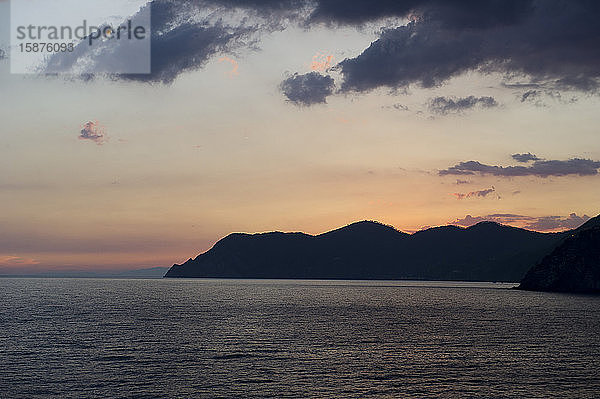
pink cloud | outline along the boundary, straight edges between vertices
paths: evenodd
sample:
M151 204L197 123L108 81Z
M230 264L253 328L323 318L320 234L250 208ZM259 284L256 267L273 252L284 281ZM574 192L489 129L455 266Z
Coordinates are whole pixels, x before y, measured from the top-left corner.
M331 67L334 60L333 55L328 55L323 52L318 52L315 56L314 54L310 67L312 71L316 71L323 72Z
M10 256L0 256L0 266L10 267L19 266L27 266L36 265L40 263L39 261L29 258L25 258L17 256L12 255Z
M98 145L102 145L108 141L108 138L105 132L104 127L99 124L98 121L89 121L84 123L80 132L79 139L84 140L90 140L94 142Z

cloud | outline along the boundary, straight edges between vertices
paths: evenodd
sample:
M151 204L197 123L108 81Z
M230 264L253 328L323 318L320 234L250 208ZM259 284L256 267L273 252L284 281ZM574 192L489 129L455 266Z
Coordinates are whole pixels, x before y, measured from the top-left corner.
M498 0L471 2L467 2L440 0L408 0L404 1L388 0L373 1L369 0L319 0L308 20L329 23L351 25L359 25L367 22L390 17L408 17L412 19L427 18L441 21L447 26L452 27L457 26L473 28L477 27L501 25L515 23L531 10L531 0Z
M11 255L9 256L0 256L0 266L6 267L17 266L27 266L36 265L40 263L40 262L34 259L29 258L25 258L18 256Z
M126 74L112 75L117 79L131 80L143 82L170 84L182 73L199 69L213 56L222 53L232 52L236 49L252 47L258 39L255 35L260 31L271 31L279 27L278 20L270 21L255 13L253 18L249 11L236 7L227 8L218 2L167 0L153 0L132 17L132 21L148 12L147 7L150 7L152 22L150 46L151 59L150 63L151 74ZM76 70L77 65L86 62L94 62L99 65L110 60L114 61L127 56L127 40L119 40L116 44L102 48L102 52L87 45L78 45L74 52L57 54L51 58L45 70L63 72Z
M398 103L394 104L393 103L392 107L397 110L406 111L410 110L409 109L408 106Z
M538 90L529 90L522 94L521 98L521 102L532 101L537 100L537 97L538 99L540 95L540 91Z
M439 86L448 80L469 71L498 72L527 79L534 84L541 84L561 90L597 91L600 74L600 54L597 50L597 38L600 33L600 3L592 1L543 0L523 0L452 1L444 0L384 0L378 1L360 0L155 0L150 3L152 14L152 73L148 75L126 75L122 77L141 81L170 83L181 73L201 68L211 56L236 49L254 47L260 33L274 31L294 23L310 27L321 24L358 26L364 23L386 19L408 18L408 24L382 30L378 38L358 56L343 60L335 66L343 77L341 92L364 92L380 87L399 88L414 84L427 88Z
M457 185L471 184L471 181L467 180L465 180L457 179L456 182Z
M395 7L392 0L384 2L387 6L375 7L370 16L377 12L383 16L416 14L420 16L405 26L384 30L378 39L356 57L343 60L339 65L343 78L342 91L367 91L380 87L401 87L414 84L427 88L439 86L449 79L470 71L497 72L526 76L534 83L543 82L561 90L596 91L600 75L600 56L595 39L600 33L600 26L596 23L600 15L600 4L595 2L551 0L541 2L525 1L492 1L482 2L407 1ZM351 1L348 9L367 7L366 2ZM338 17L343 21L353 22L360 21L360 17L353 14L357 19L342 16ZM341 7L341 0L332 2ZM337 14L330 12L332 20Z
M573 229L578 227L590 219L589 215L578 216L574 213L571 213L568 217L564 218L557 216L551 216L541 217L527 225L528 228L536 230L544 231L562 229Z
M600 161L595 161L588 159L573 158L568 160L538 160L529 166L496 166L483 164L477 161L469 161L463 162L438 172L440 176L449 175L489 175L501 177L533 176L542 177L575 175L584 176L597 175L600 168Z
M406 25L383 29L376 40L358 56L341 61L336 67L343 76L341 92L365 92L381 87L399 88L414 84L427 88L439 86L448 80L469 71L498 72L527 78L531 83L562 90L596 91L600 75L600 56L595 38L600 34L600 4L592 1L541 0L521 0L455 1L439 0L384 0L375 2L368 0L318 0L314 1L292 0L246 0L221 2L213 0L218 3L242 5L264 11L289 9L308 26L316 24L356 26L386 18L407 18L410 22Z
M79 135L79 139L95 141L94 142L99 145L102 145L108 141L108 138L105 132L104 127L100 126L97 121L88 121L83 125Z
M537 157L538 156L532 154L528 152L529 153L517 154L512 154L511 157L518 162L525 163L532 161L537 161L541 159Z
M396 103L391 105L382 106L382 109L392 109L400 111L409 111L409 107L400 103Z
M327 75L322 75L317 72L311 72L303 75L295 74L281 82L280 89L289 101L297 105L308 106L319 103L326 103L326 97L332 93L335 87L333 78Z
M143 81L171 83L182 73L199 69L214 55L232 50L241 46L246 46L251 39L251 35L261 29L261 23L257 21L250 21L237 14L234 9L229 12L221 8L209 9L204 2L171 1L166 0L155 0L151 3L152 23L151 50L151 74L123 75L122 78Z
M486 107L484 108L496 107L498 104L493 97L486 96L480 97L469 96L464 98L448 97L436 97L430 100L428 106L430 111L438 114L445 115L451 113L459 113L463 111L471 109L477 106Z
M491 189L487 189L465 193L453 193L452 195L456 197L459 200L471 198L484 198L495 191L494 187L489 188Z
M568 97L563 96L560 91L555 89L555 88L543 90L539 89L543 85L538 85L538 89L533 90L529 90L519 96L522 103L528 102L538 107L548 107L550 103L568 104L572 104L577 102L579 98L575 95L571 95Z
M468 214L465 218L453 220L450 224L466 227L469 227L484 221L489 221L523 228L538 231L553 231L577 228L590 219L589 215L578 216L573 212L568 217L556 216L547 216L537 217L514 214L493 214L474 217Z

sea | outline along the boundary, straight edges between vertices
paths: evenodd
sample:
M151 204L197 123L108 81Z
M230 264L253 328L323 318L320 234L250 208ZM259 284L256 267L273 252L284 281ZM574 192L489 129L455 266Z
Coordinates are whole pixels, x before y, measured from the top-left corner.
M114 279L0 278L0 398L412 398L600 398L600 297L512 290L512 284L452 282L172 279Z

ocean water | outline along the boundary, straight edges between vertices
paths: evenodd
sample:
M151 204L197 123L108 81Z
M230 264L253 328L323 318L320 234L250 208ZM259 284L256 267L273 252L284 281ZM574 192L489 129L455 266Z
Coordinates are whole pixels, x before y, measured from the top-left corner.
M506 285L489 283L324 281L45 279L0 279L0 398L197 398L228 397L362 398L373 397L406 398L592 398L600 396L600 297L524 292L506 289Z

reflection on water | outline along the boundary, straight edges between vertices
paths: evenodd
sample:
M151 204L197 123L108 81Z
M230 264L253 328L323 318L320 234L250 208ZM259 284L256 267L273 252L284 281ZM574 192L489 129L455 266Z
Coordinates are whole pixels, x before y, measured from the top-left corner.
M557 397L595 397L600 391L600 297L524 292L506 289L512 285L483 283L358 281L228 280L0 279L0 398L66 398L263 397Z

